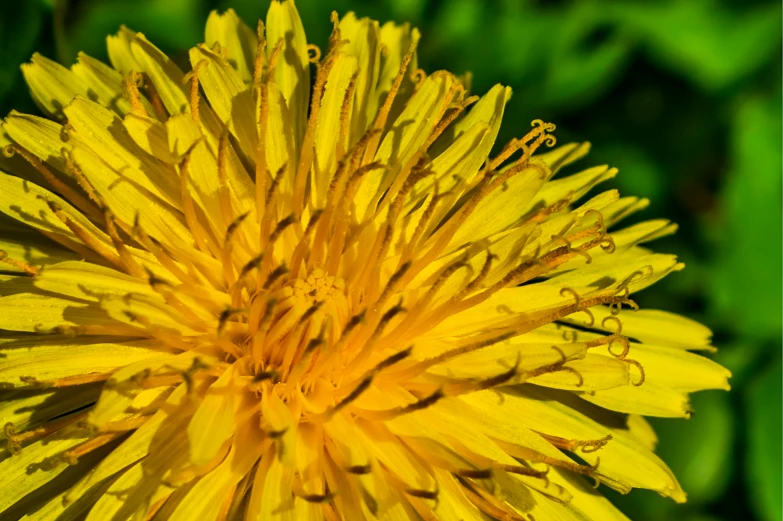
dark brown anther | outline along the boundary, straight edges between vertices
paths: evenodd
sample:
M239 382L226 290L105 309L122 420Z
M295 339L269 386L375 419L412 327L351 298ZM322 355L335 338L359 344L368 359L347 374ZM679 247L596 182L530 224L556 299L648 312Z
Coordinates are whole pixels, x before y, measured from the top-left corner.
M490 467L486 469L460 469L454 472L456 475L468 478L475 479L491 479L492 477L493 471Z
M249 211L238 216L227 228L225 239L225 244L228 244L236 231L245 219L249 216Z
M267 380L274 380L278 377L279 373L274 370L269 370L267 371L263 371L255 374L253 378L253 382L259 382Z
M394 354L388 357L377 364L373 371L378 372L391 366L401 361L409 356L412 352L413 346L411 346Z
M273 285L276 280L289 272L288 267L284 264L282 264L276 268L271 272L262 288L265 289L269 289Z
M337 412L358 398L363 392L369 388L373 381L374 376L371 374L364 378L348 395L329 410L330 414L336 413Z
M269 244L273 245L279 237L284 231L284 230L295 222L295 215L292 213L277 223L277 224L269 239Z
M323 301L319 301L321 302L316 302L309 308L305 312L299 320L299 324L303 324L309 320L323 305Z
M264 258L264 252L251 259L248 263L246 263L243 267L240 273L240 278L244 277L254 269L257 269L261 264Z
M323 503L330 502L336 494L329 492L325 494L299 494L296 496L308 502L315 503Z
M430 491L418 489L409 488L405 489L405 493L411 496L424 499L433 500L437 501L439 494L439 490Z
M235 316L247 312L247 309L237 308L227 308L222 311L220 315L219 320L217 331L218 335L220 335L224 329L230 319Z
M350 333L355 327L364 322L367 310L366 308L359 313L351 317L343 330L341 336L344 337Z
M372 470L372 465L368 463L364 465L354 465L345 467L345 471L351 474L362 475L369 474Z

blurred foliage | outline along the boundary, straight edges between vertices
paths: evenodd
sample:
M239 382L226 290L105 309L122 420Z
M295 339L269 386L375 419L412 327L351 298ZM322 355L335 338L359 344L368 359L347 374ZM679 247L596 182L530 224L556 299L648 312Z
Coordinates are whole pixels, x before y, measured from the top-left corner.
M473 72L473 89L481 94L498 81L515 89L499 140L523 134L532 118L557 122L559 141L590 140L593 144L592 162L616 165L621 172L615 183L624 193L650 197L653 202L642 218L664 216L680 223L678 235L659 241L655 249L677 253L689 267L643 293L638 300L644 306L673 310L698 319L714 329L719 361L734 371L732 393L701 393L692 399L696 414L690 421L662 420L653 422L661 437L659 451L679 476L691 501L683 507L645 491L610 496L636 521L685 521L781 520L781 220L781 141L781 3L775 0L572 0L297 0L310 40L324 47L330 28L328 17L332 9L385 20L409 21L421 29L420 64L428 71L445 68L457 73ZM13 108L36 113L17 66L36 51L70 64L79 50L105 60L105 36L124 24L142 33L175 58L201 39L208 11L233 7L251 26L266 13L266 0L24 0L0 18L0 114Z

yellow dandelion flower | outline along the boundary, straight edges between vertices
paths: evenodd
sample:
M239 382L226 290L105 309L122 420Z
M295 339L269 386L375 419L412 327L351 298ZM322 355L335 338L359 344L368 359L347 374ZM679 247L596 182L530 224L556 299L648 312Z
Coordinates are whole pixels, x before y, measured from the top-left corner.
M688 392L728 387L726 369L689 351L710 349L707 328L665 311L638 310L631 295L681 267L674 256L654 253L639 245L675 231L670 221L656 220L618 229L616 223L648 203L610 190L582 202L582 197L617 171L603 166L556 178L557 172L588 153L588 143L555 147L554 125L534 120L531 131L491 155L510 89L498 85L481 97L470 95L465 81L443 70L428 75L416 65L417 30L336 13L328 50L309 45L293 0L273 0L266 21L253 32L231 11L208 18L205 42L190 50L187 74L142 35L125 28L107 40L111 67L83 54L70 70L37 54L23 69L34 99L50 119L13 112L4 121L0 199L3 273L0 277L0 407L6 451L0 462L0 515L3 519L172 520L617 520L626 518L591 487L645 488L684 502L685 495L667 466L653 454L656 438L643 416L688 417Z

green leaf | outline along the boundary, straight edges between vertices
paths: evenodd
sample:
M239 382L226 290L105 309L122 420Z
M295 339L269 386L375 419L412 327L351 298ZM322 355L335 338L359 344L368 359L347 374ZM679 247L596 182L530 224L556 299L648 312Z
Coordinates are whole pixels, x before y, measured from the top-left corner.
M12 108L10 103L6 107L5 99L8 95L15 100L19 91L26 95L27 91L19 68L20 64L28 60L35 49L35 45L41 31L43 19L46 10L39 0L24 1L15 6L12 16L8 15L0 16L0 99L0 108L4 109L2 115Z
M546 45L540 50L546 50L549 54L540 97L540 102L550 106L573 105L585 103L593 99L603 92L616 81L621 70L629 58L632 42L619 27L614 27L601 5L593 2L582 2L567 10L557 18L558 25L555 33L545 37Z
M724 327L730 327L752 338L779 338L781 327L781 266L782 262L780 244L783 207L780 196L782 187L780 169L782 160L780 144L783 139L780 116L781 110L781 99L756 97L743 100L739 105L732 126L732 167L723 195L725 211L723 237L710 287L716 312L724 322Z
M133 30L144 33L147 38L165 52L182 51L202 41L204 37L204 28L207 12L199 0L112 0L104 2L90 2L68 29L66 38L67 48L63 54L67 65L74 60L78 51L83 51L92 56L103 59L107 56L105 39L107 35L116 33L122 24Z
M690 420L651 420L660 440L657 452L667 463L678 478L687 495L689 505L703 504L718 499L726 488L732 475L732 448L735 436L732 410L727 393L712 391L692 395L692 407L695 412Z
M667 67L677 70L703 88L711 90L720 89L750 75L768 63L779 50L781 37L780 27L781 7L779 2L764 4L738 11L737 7L728 7L725 2L713 0L669 0L665 2L618 2L612 6L620 23L633 30L646 45L653 57ZM741 7L747 4L737 3Z
M783 434L781 427L781 417L783 385L781 378L782 366L779 356L776 362L755 378L746 392L748 437L746 468L746 482L750 495L751 504L761 521L780 521L783 517L780 498L783 482L781 478L781 462L783 455L781 448L781 441Z

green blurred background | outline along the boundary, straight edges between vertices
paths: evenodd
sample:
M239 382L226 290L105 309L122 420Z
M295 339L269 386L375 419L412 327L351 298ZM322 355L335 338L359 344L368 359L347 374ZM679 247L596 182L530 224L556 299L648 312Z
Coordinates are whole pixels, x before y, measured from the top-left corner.
M499 81L515 89L507 110L500 142L524 134L535 117L556 122L558 141L589 140L594 144L590 164L612 164L622 172L613 183L625 194L649 197L653 202L640 218L667 217L681 224L679 233L654 245L657 250L678 254L688 267L638 296L641 306L679 311L710 326L720 352L714 357L733 371L732 391L700 393L692 398L696 413L691 420L653 420L660 437L659 452L680 478L690 500L683 507L643 490L623 496L606 492L635 521L781 520L781 314L781 190L781 5L779 1L725 0L600 1L596 0L297 0L309 39L325 49L331 9L385 20L409 21L421 29L420 64L426 70L448 69L456 73L473 72L473 90L480 94ZM0 16L0 116L13 109L36 113L18 67L36 50L70 66L78 50L106 60L105 36L124 24L143 33L174 57L203 39L203 25L209 10L233 7L250 26L267 11L268 0L20 0Z

